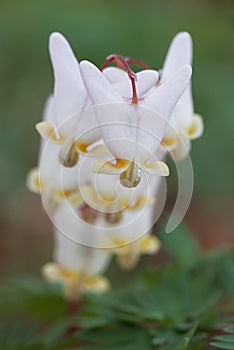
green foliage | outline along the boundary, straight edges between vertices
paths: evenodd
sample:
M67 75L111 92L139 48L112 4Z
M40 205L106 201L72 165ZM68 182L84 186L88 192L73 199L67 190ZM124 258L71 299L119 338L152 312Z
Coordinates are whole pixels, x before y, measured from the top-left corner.
M16 323L5 325L3 323L0 332L0 349L13 350L42 350L46 349L51 350L60 349L64 349L63 345L64 345L63 339L70 324L64 320L63 322L56 322L51 325L42 325L37 322L14 322ZM72 341L70 340L70 345L72 345Z
M44 320L58 320L66 317L67 305L62 297L60 287L56 285L50 285L41 280L35 279L21 279L19 280L15 280L2 287L0 293L0 299L6 301L0 303L0 315L5 316L15 316L17 317L29 311L31 316Z
M79 312L72 311L63 299L61 289L55 285L49 285L39 279L26 279L10 282L0 290L0 350L67 350L71 349L96 350L158 350L197 350L218 349L234 349L234 295L233 290L234 252L230 250L221 250L212 252L205 255L199 255L196 244L188 232L181 228L175 235L161 235L165 245L172 258L165 266L146 273L137 277L135 281L127 286L114 290L102 295L92 293L85 295ZM168 241L171 236L172 242Z
M217 348L220 349L233 350L234 348L234 327L225 327L224 330L224 334L222 335L217 336L213 337L211 344L212 345Z
M115 325L110 327L100 328L92 330L87 330L79 333L79 339L86 341L88 344L92 343L93 345L86 345L81 347L81 349L86 350L112 350L144 350L151 349L151 344L150 337L146 329L132 326L128 325L123 326L121 325Z

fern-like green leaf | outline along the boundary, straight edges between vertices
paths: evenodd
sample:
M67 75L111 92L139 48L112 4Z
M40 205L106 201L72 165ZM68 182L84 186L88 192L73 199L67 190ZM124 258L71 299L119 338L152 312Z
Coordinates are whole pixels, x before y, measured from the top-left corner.
M210 345L211 345L216 348L219 349L233 350L234 348L234 327L232 326L228 327L225 327L224 329L225 333L223 335L219 335L214 337L213 340Z

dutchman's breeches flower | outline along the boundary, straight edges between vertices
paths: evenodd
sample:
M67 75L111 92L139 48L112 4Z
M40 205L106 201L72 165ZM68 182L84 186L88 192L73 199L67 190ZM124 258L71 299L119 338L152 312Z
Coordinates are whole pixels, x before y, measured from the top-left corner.
M163 138L165 130L171 116L173 109L184 91L189 82L191 74L191 66L185 66L180 69L169 79L164 82L160 87L156 88L147 96L138 95L137 89L134 78L130 70L129 75L132 82L132 98L129 100L115 89L100 71L94 65L87 61L82 61L80 65L81 72L85 85L94 108L102 137L107 147L114 158L114 162L100 160L94 168L94 171L105 174L119 174L121 183L124 187L132 187L137 186L140 181L142 170L152 174L163 176L167 176L169 172L167 165L154 157Z
M185 91L174 108L172 115L170 124L167 129L164 137L162 143L169 151L174 160L181 160L185 158L189 152L191 147L191 140L197 139L202 135L204 127L202 119L200 115L194 113L193 99L192 97L191 84L190 82ZM187 64L192 65L192 40L190 34L183 32L176 35L171 44L166 57L161 73L160 84L167 80L172 75L181 67Z
M169 175L169 169L164 162L168 150L175 160L182 159L189 150L191 140L200 136L203 130L202 119L194 114L190 81L191 76L192 46L190 36L186 33L181 33L176 36L172 43L162 70L160 74L139 61L130 59L119 55L110 55L100 69L88 61L78 62L65 38L60 33L53 33L50 38L49 48L54 74L54 91L47 101L43 118L36 126L41 138L38 166L30 171L27 181L28 187L33 191L41 194L43 203L53 223L55 244L54 261L43 266L43 275L47 280L62 283L66 297L71 301L77 300L86 291L105 291L110 285L106 278L100 276L107 268L112 256L116 254L118 263L127 270L134 267L142 254L154 254L160 249L160 242L151 232L151 228L158 219L162 211L166 197L166 190L159 191L160 184L165 185L164 177ZM136 73L130 68L131 63L139 66L144 69ZM116 67L108 65L115 62Z
M76 204L80 203L79 187L77 180L77 173L80 165L78 164L72 168L62 167L58 157L60 149L58 145L42 138L41 140L38 167L32 169L28 174L27 183L29 189L36 193L41 193L42 199L45 207L50 214L65 200L68 200L72 204ZM52 96L50 96L46 103L44 111L44 120L49 121L53 112L54 100Z
M55 240L55 245L54 262L45 264L42 270L43 275L48 281L55 282L62 284L66 296L70 301L74 301L80 298L83 292L89 291L104 292L111 286L108 280L100 275L102 273L106 270L111 255L106 252L101 250L80 245L64 235L64 233L56 229L55 230L54 234ZM80 240L77 236L75 240Z

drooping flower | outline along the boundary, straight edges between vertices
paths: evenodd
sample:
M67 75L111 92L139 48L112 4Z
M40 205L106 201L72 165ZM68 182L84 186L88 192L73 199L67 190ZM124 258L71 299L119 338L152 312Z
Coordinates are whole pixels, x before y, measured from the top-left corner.
M72 168L63 167L60 162L58 156L61 147L58 144L50 142L42 138L40 142L40 148L38 160L38 166L30 170L27 179L27 185L30 190L36 193L40 193L45 206L48 212L52 213L64 199L68 200L71 204L76 204L80 203L79 187L77 180L77 175L79 164ZM51 95L47 100L44 110L43 117L44 121L49 123L53 117L54 99Z
M148 96L138 96L134 77L130 70L129 74L132 85L132 95L130 100L126 101L114 88L100 71L94 65L87 61L82 61L80 64L81 73L96 114L101 134L106 146L114 157L115 162L108 162L104 160L99 161L93 170L106 174L119 174L122 185L126 187L132 187L137 186L140 180L142 171L163 176L168 176L168 167L162 162L155 158L156 153L163 138L165 130L175 105L184 91L190 79L191 73L191 69L188 65L181 68L169 79L168 79L159 87L150 92ZM153 162L148 162L153 158Z
M118 175L92 174L91 184L85 186L85 181L80 181L80 192L82 197L89 206L97 211L97 215L102 219L97 223L102 233L99 232L99 243L102 248L107 248L118 257L118 261L123 268L128 269L135 267L141 255L157 253L160 248L160 242L154 235L150 235L153 226L159 218L165 203L166 197L165 186L162 192L158 190L161 184L161 178L153 175L144 173L141 182L137 187L131 188L126 188L120 185Z
M166 191L160 196L159 188L162 178L170 173L164 161L166 150L161 145L169 143L173 130L187 141L196 137L196 125L189 124L190 130L183 125L188 110L193 110L189 84L191 73L189 48L185 49L185 57L179 57L179 44L175 42L170 50L160 78L158 72L140 64L145 69L137 74L132 71L129 64L139 62L116 55L110 55L100 70L88 61L78 62L65 38L61 34L53 33L50 38L49 49L55 77L54 92L47 102L43 121L37 124L37 129L42 137L38 168L32 170L28 178L28 185L34 192L41 192L43 201L53 223L55 244L54 261L43 266L43 275L47 280L60 282L63 286L66 297L70 300L77 300L84 291L105 291L109 286L109 282L101 274L105 272L113 254L117 256L117 260L124 269L134 268L141 255L156 253L160 248L160 242L150 231L160 215L165 201ZM169 144L171 154L180 153L179 136L173 145ZM118 67L107 67L110 62L116 62ZM184 113L179 113L180 106ZM185 42L181 39L177 42Z
M78 162L79 154L85 154L88 152L89 156L106 156L106 149L103 143L99 143L90 149L90 146L98 141L102 138L96 119L89 96L84 85L80 72L80 66L69 45L65 38L60 33L53 33L50 38L49 45L49 50L54 72L55 83L54 84L54 98L53 117L48 121L39 122L36 127L41 136L50 142L60 145L59 155L60 163L67 167L73 167ZM114 88L118 91L123 91L128 95L129 86L129 82L125 74L120 73L121 70L106 69L103 74L112 82ZM139 81L139 85L142 92L146 91L154 84L158 77L157 72L149 70L136 74Z
M109 237L111 244L115 247L111 249L116 256L117 256L117 260L120 266L124 269L130 270L134 268L138 262L141 256L146 254L151 255L155 254L161 249L161 244L158 238L154 235L149 233L154 222L151 208L146 208L140 220L137 220L133 214L128 212L124 213L125 218L122 223L123 227L125 224L125 222L131 222L131 227L127 229L120 229L118 233L116 232L109 232L110 237ZM137 235L138 232L139 237L136 239L134 239Z
M56 282L62 284L66 298L71 301L78 300L84 292L103 292L110 288L109 280L101 275L106 269L109 263L110 255L108 252L102 250L81 245L75 241L72 240L59 230L55 229L54 232L55 241L54 256L54 262L51 262L44 265L42 269L42 273L45 279L51 282Z
M54 103L52 114L49 121L46 120L38 123L36 127L41 136L48 141L59 145L59 149L58 156L61 164L67 167L72 167L76 165L79 157L79 153L86 153L88 146L101 138L96 122L95 115L90 108L88 115L84 112L90 105L90 101L88 96L80 73L79 64L70 47L65 38L60 33L54 33L50 36L49 47L50 55L53 67L55 80L53 97ZM75 142L79 137L79 143Z
M202 119L200 115L194 113L194 108L193 104L191 82L182 95L175 107L168 127L162 142L170 152L174 160L181 160L186 157L191 147L191 140L197 139L202 135L204 127ZM167 80L172 75L181 67L186 64L192 65L192 39L188 32L181 32L175 36L169 48L161 73L160 84Z

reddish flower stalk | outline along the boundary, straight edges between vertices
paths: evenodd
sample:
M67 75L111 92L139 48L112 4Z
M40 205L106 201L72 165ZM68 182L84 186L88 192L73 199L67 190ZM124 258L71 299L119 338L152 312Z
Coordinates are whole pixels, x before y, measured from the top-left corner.
M147 65L143 62L139 60L133 59L127 59L127 63L130 64L132 64L140 67L144 69L150 69L150 66Z
M125 69L127 73L129 78L131 81L133 94L132 97L132 103L134 104L138 104L138 100L136 88L136 82L135 84L136 79L136 75L135 74L132 70L129 65L129 59L122 57L124 56L114 54L109 56L108 56L106 60L102 66L100 67L101 71L108 66L111 62L115 62L117 66L117 67Z

